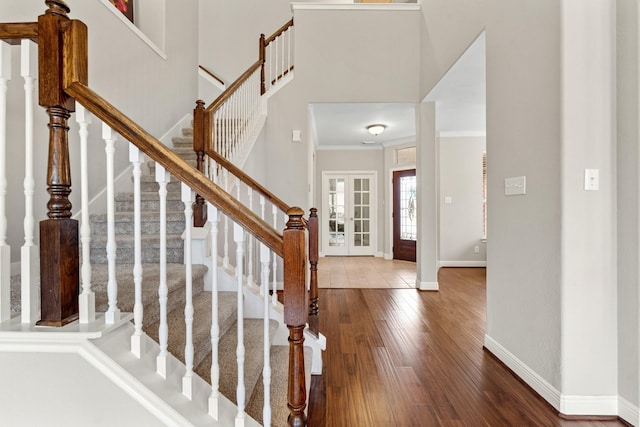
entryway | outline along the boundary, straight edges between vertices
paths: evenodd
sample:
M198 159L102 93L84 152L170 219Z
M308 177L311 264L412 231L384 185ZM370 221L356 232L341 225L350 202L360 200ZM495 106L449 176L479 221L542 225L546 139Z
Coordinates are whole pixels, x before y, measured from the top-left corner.
M408 170L393 171L393 189L393 258L399 260L416 261L417 219L417 206L416 199L417 195L416 186L416 168Z

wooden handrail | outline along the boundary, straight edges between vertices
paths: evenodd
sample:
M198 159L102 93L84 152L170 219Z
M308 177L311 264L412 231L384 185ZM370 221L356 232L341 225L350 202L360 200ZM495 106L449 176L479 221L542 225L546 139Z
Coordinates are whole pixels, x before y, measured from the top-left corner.
M37 42L38 34L38 22L32 22L30 23L6 23L0 24L0 39L10 44L14 45L19 44L22 39L30 39Z
M214 111L220 107L237 89L239 87L262 65L262 61L258 60L252 65L237 79L215 100L207 107L206 112L209 113Z
M199 65L199 69L200 69L203 71L208 75L220 83L220 84L225 85L225 84L222 79L221 79L217 76L211 71L205 67L201 65Z
M170 173L189 186L208 201L214 204L225 214L247 230L279 256L283 257L283 238L275 229L222 189L211 181L138 125L84 84L78 83L72 83L64 91L74 98L89 111L145 153L148 157L162 165Z
M284 212L288 211L290 207L283 201L272 193L257 181L224 157L212 149L206 152L207 155L217 163L227 170L233 175L240 179L244 183L263 196L270 202Z
M277 30L270 36L265 39L265 45L267 45L270 43L283 33L288 29L294 24L293 17L291 20L286 23L281 27Z

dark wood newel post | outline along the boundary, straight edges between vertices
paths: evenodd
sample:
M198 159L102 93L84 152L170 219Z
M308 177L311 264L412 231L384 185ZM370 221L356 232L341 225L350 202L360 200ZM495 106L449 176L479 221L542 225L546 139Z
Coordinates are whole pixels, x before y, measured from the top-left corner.
M197 168L200 172L204 173L205 135L205 122L204 117L205 115L204 100L196 100L196 108L194 109L193 132L193 138L194 150L197 156ZM194 227L203 227L207 221L207 209L204 198L197 193L193 208L194 210Z
M265 74L265 66L266 52L265 35L261 34L259 41L259 59L261 63L261 95L264 95L266 93Z
M308 315L306 281L306 271L307 267L305 225L302 219L304 211L296 206L287 211L289 220L283 233L283 245L284 249L283 264L284 286L284 320L289 330L289 370L288 393L288 406L290 413L288 417L289 426L301 427L306 425L306 418L304 411L306 404L306 391L303 348L304 340L303 332L307 322Z
M318 236L319 228L317 212L317 208L311 208L307 227L309 235L309 253L310 273L309 306L309 329L317 338L319 334L319 309L318 302L319 298L318 291L317 267L319 258L318 245Z
M87 82L87 29L82 22L68 19L70 9L63 0L47 0L46 4L49 8L38 20L39 104L45 108L49 118L49 142L47 180L47 189L49 196L47 219L40 222L41 302L41 319L37 324L49 326L61 326L78 319L79 266L78 221L71 219L71 204L68 197L71 192L71 172L69 158L68 131L68 120L75 107L75 101L64 93L64 88L73 81Z

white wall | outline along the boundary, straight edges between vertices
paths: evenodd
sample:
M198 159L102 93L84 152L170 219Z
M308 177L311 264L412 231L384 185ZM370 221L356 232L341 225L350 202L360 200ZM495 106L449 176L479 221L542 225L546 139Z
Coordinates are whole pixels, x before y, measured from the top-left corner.
M451 0L421 1L423 17L422 44L422 91L425 95L451 64L458 58L481 31L486 29L487 99L487 154L489 159L488 188L488 229L490 233L487 250L487 334L506 348L527 366L556 388L560 387L560 229L560 36L559 29L560 11L556 0L516 2ZM505 197L503 190L505 177L527 175L528 191L525 197Z
M112 13L111 6L98 1L69 0L67 3L71 9L70 17L84 21L89 27L89 86L152 134L160 137L194 107L197 91L197 28L193 24L197 19L197 5L176 0L166 0L165 38L163 55L143 41L119 13ZM23 148L24 135L22 89L23 82L18 69L14 69L14 77L10 84L9 97L17 103L9 111L10 122L9 135L8 163L9 192L7 200L9 223L9 242L12 247L12 262L19 261L19 247L23 244L22 221L24 210L22 191L24 155ZM44 165L46 165L48 133L46 126L47 120L42 108L36 106L35 152L36 158L36 204L35 208L36 222L44 218L47 200ZM90 168L92 172L89 189L90 198L105 187L104 145L99 124L94 124L90 130ZM45 10L44 2L37 0L3 0L0 4L0 15L4 22L35 21ZM70 118L71 129L70 148L73 187L71 197L74 215L78 212L80 205L79 169L78 165L79 147L75 117ZM128 167L128 145L120 138L116 145L116 174Z
M268 164L281 166L279 174L270 174L267 184L276 194L291 194L293 204L304 206L308 198L307 182L296 177L307 176L308 152L311 148L309 138L303 138L302 144L291 144L291 129L300 129L303 137L309 133L308 104L315 102L417 102L419 59L416 54L419 44L419 11L336 10L329 6L323 10L304 9L304 4L295 4L294 9L295 31L295 79L269 100L269 116L267 120L267 139L269 146Z
M639 312L638 308L640 272L638 268L640 228L640 173L640 150L639 107L640 103L639 66L640 35L638 26L639 6L635 0L620 0L616 3L618 8L617 20L618 30L618 66L617 70L618 94L617 160L618 240L618 339L619 395L628 402L638 403L640 378L639 369Z
M481 242L483 221L482 212L482 160L485 149L485 137L440 137L438 141L439 163L439 233L440 239L439 262L445 266L480 266L486 262L486 245ZM446 197L450 198L451 203L444 202ZM479 252L474 253L477 245Z
M154 426L163 425L162 421L130 396L82 357L73 353L23 352L0 352L0 399L2 406L0 413L0 424L14 427L49 426L53 427L72 426L112 426L117 425ZM73 372L73 381L68 377Z

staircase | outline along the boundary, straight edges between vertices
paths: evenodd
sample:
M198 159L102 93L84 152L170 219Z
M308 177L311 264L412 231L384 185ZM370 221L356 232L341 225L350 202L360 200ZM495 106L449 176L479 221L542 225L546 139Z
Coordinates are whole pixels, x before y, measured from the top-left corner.
M25 244L21 250L22 285L9 284L10 248L0 235L0 353L10 365L23 363L17 348L38 356L55 388L45 396L12 395L8 406L46 406L45 417L72 417L90 425L97 414L107 422L122 415L103 411L99 400L82 384L71 361L80 357L103 384L95 387L108 401L114 392L130 402L131 413L174 426L255 426L263 418L266 425L304 425L310 367L320 373L323 340L313 319L317 314L317 216L298 207L290 207L233 164L249 150L244 143L252 137L255 122L260 126L268 92L292 78L290 21L269 37L261 36L259 59L206 110L201 100L194 112L193 131L185 130L171 150L88 86L87 26L80 20L71 20L64 0L47 0L45 13L30 23L0 23L0 38L11 44L0 44L0 86L11 66L9 46L20 44L22 69L30 71L25 77L25 104L34 105L33 81L40 82L38 103L46 109L49 121L49 163L35 165L32 147L25 150L25 217L22 225L9 224L9 228L25 227ZM89 216L89 169L100 156L89 152L96 135L89 132L90 114L101 122L105 156L108 215ZM115 196L115 132L128 142L135 192ZM35 167L47 169L48 211L37 242L34 238L34 199L29 188ZM71 216L71 169L80 171L81 226ZM192 218L205 219L191 210L196 194L208 205L209 220L197 234L191 226ZM80 143L79 158L69 155L70 119L75 113ZM215 243L194 258L192 234L202 235ZM85 410L72 414L63 406L71 393ZM0 152L5 150L5 117L0 113ZM34 123L33 108L25 108L25 124ZM275 288L284 288L284 305L277 302ZM21 301L10 307L9 299L19 294ZM39 77L31 65L39 58ZM149 167L141 169L142 158L150 159ZM33 147L30 128L25 146ZM223 254L223 268L218 268L218 253ZM306 345L314 346L312 362ZM4 98L0 96L0 112L5 110ZM0 190L0 211L6 202ZM192 265L195 258L207 265ZM38 419L25 413L25 420ZM174 177L166 186L169 173Z
M160 313L158 303L159 264L159 186L154 177L155 170L153 161L141 177L141 184L143 249L142 253L143 271L144 332L158 344L159 340ZM173 178L168 186L167 203L167 282L169 290L167 310L168 331L184 331L185 284L184 245L182 237L185 227L184 206L181 200L180 183ZM124 312L133 312L134 284L132 279L133 241L133 193L117 193L116 198L115 226L117 249L116 258L119 308ZM219 353L220 372L226 374L220 378L220 392L236 405L237 365L236 357L237 337L237 301L236 292L218 292L220 338ZM194 372L211 384L211 293L205 290L204 278L208 269L203 265L193 265L193 295L195 318L193 335L194 345ZM91 244L91 255L93 288L96 295L96 312L107 311L107 291L108 273L105 247L107 240L107 214L93 214L91 218L92 237ZM271 401L273 426L285 426L288 412L287 405L288 346L271 346ZM261 351L247 351L245 355L244 376L247 400L246 409L247 414L262 424L263 412L263 359ZM263 348L263 319L244 319L244 343L247 348ZM193 150L193 128L184 128L182 137L173 137L173 151L186 161L195 165L195 154ZM168 351L184 364L185 334L169 334ZM270 337L274 336L278 327L278 321L270 320ZM309 349L306 353L308 372L311 366L311 355Z

